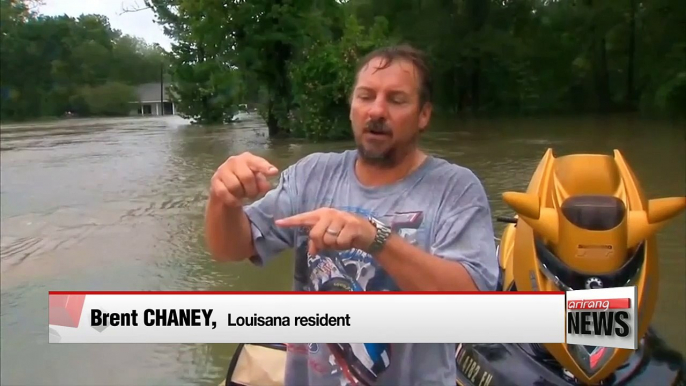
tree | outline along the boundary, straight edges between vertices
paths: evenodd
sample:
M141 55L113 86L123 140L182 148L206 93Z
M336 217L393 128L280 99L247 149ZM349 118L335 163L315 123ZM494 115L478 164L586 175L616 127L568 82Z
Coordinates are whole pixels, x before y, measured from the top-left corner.
M611 113L617 111L636 111L657 116L679 115L685 103L686 35L678 33L686 22L686 2L678 0L507 0L400 0L391 2L367 0L256 0L252 1L186 0L146 0L146 4L155 11L170 36L179 42L172 50L177 58L178 77L202 84L196 94L186 93L190 109L195 99L212 101L224 89L238 90L231 97L258 99L271 136L282 134L312 138L339 138L343 133L333 122L345 122L346 108L339 98L341 86L349 76L347 50L361 51L370 36L351 33L351 24L372 31L379 18L387 21L387 35L370 43L377 46L393 41L411 43L428 52L434 69L436 111L440 113L465 114ZM354 35L360 44L349 46L344 40ZM227 107L203 104L208 113L214 109ZM210 80L210 73L219 80Z
M85 15L75 18L65 16L47 17L30 10L35 2L11 0L0 0L0 99L0 118L4 120L19 120L50 116L60 116L69 111L89 114L99 110L86 108L84 103L77 103L84 95L83 90L100 90L99 86L107 85L108 95L130 95L124 86L133 86L147 82L160 81L160 71L166 66L164 52L160 49L112 29L107 18L100 15ZM128 114L128 111L118 108L118 114Z

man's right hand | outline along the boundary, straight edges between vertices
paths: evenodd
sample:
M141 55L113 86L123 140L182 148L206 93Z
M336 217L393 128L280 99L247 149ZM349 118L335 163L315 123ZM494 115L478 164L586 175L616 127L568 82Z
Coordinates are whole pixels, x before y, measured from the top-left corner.
M271 185L267 180L267 176L273 176L278 174L278 169L263 158L254 155L248 152L245 152L239 155L229 157L217 170L211 179L210 196L230 208L242 207L242 199L253 199L267 192L271 189Z

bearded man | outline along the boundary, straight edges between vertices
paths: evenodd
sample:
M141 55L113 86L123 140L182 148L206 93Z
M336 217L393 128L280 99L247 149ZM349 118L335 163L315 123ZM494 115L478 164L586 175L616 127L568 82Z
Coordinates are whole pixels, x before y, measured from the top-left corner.
M423 53L409 46L384 47L370 53L360 62L350 98L350 119L357 148L339 153L316 153L308 155L282 172L278 186L272 190L266 178L280 173L269 161L249 153L229 157L217 170L212 179L206 214L206 238L211 253L219 261L239 261L248 259L258 266L264 265L286 248L296 249L295 291L319 291L337 289L370 291L495 291L499 273L489 201L479 180L469 169L427 154L418 147L418 138L427 129L432 114L431 77ZM369 377L365 382L381 385L437 385L454 386L456 377L455 343L435 344L406 343L375 347L365 346L374 366L360 366L364 361L337 345L313 343L309 345L289 345L285 385L337 386L346 384L347 367L357 369L358 377ZM262 198L245 207L241 200L256 198L264 194Z

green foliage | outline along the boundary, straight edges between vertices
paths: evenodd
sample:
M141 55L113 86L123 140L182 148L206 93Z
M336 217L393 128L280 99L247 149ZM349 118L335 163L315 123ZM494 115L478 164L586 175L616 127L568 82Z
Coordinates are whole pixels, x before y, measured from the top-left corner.
M149 0L145 3L155 11L168 32L175 40L170 56L172 85L170 89L178 114L197 123L209 124L230 122L234 119L241 96L241 77L234 65L234 59L231 49L232 40L230 34L231 18L228 13L228 8L222 2L206 0L181 0L177 1Z
M174 82L170 89L172 97L180 116L193 120L197 123L207 124L231 122L238 111L238 107L240 88L240 81L236 70L227 69L215 62L205 62L200 65L189 66L185 65L176 66L173 73Z
M303 50L319 41L333 41L341 34L342 5L336 0L262 0L240 1L186 0L145 0L146 5L152 8L165 27L168 35L178 42L173 48L175 80L181 82L193 80L205 84L208 76L197 74L207 68L207 61L222 63L211 70L215 73L240 71L219 87L203 87L202 96L186 94L185 98L213 100L221 93L231 89L231 102L226 94L220 99L227 104L201 103L207 115L220 116L219 110L233 109L234 104L250 100L260 102L259 111L266 120L271 136L287 134L291 126L289 122L294 101L289 68ZM179 92L179 101L184 98Z
M164 54L161 49L112 29L106 17L98 15L85 15L75 18L65 16L49 17L38 15L30 11L29 2L13 0L0 0L0 120L18 120L33 119L46 116L61 116L68 111L78 111L81 115L95 114L99 115L128 114L130 109L124 108L118 96L131 95L122 85L134 86L143 83L159 81L165 62ZM105 102L83 100L84 95L108 95L114 99L104 105L98 105ZM128 102L136 100L135 94ZM89 107L88 103L96 103Z
M220 117L219 110L230 111L234 102L221 95L228 90L237 101L258 103L272 136L283 134L315 140L350 139L348 96L354 81L354 70L357 59L369 50L395 42L408 42L428 52L434 72L435 90L434 106L438 112L487 115L508 114L611 112L617 110L637 110L659 116L680 115L684 100L683 70L686 66L686 35L676 33L686 22L686 2L677 0L562 0L554 1L522 0L499 2L488 0L400 0L394 1L354 0L258 0L248 1L178 0L147 0L167 27L168 34L180 42L174 49L175 58L188 58L175 62L177 79L189 81L188 92L179 96L180 104L189 111L203 106L209 115ZM220 83L210 81L209 75L228 74ZM214 101L218 99L223 102L198 104L197 100Z
M74 112L80 115L99 116L121 116L128 115L135 105L130 102L137 100L136 91L134 87L122 83L114 82L109 82L102 85L96 86L84 86L74 95L70 98L70 102L75 107Z
M352 135L348 119L349 98L355 79L355 68L359 59L372 50L388 42L387 21L382 18L378 18L372 28L368 30L361 26L355 17L347 17L341 39L334 43L326 41L316 41L311 46L304 49L299 59L292 62L289 69L289 77L292 84L293 108L287 124L290 132L293 136L316 140L332 140L349 139Z
M68 108L90 111L82 93L112 81L132 85L159 79L160 66L169 64L174 96L180 114L205 124L232 121L238 103L257 103L272 136L283 134L317 140L349 139L348 99L357 58L374 48L402 40L429 52L435 83L435 109L440 112L481 115L637 111L653 116L683 116L685 102L686 35L680 32L686 24L686 0L511 0L407 0L385 1L363 0L144 0L175 42L169 55L112 29L104 17L89 14L78 18L37 16L30 11L26 1L0 0L0 97L0 117L13 119L61 114Z
M686 71L682 71L674 77L660 86L655 93L655 104L659 110L659 114L673 117L682 118L686 118Z

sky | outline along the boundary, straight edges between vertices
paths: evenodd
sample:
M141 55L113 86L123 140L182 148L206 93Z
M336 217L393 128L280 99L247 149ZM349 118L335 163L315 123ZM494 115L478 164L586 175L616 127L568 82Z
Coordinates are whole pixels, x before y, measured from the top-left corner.
M164 35L162 27L155 22L155 14L149 9L133 12L123 13L124 9L143 8L143 0L44 0L45 5L39 6L38 11L43 14L52 16L65 15L77 17L83 14L99 14L108 17L111 27L119 30L124 34L132 35L141 38L150 43L157 43L167 50L171 48L169 38Z

